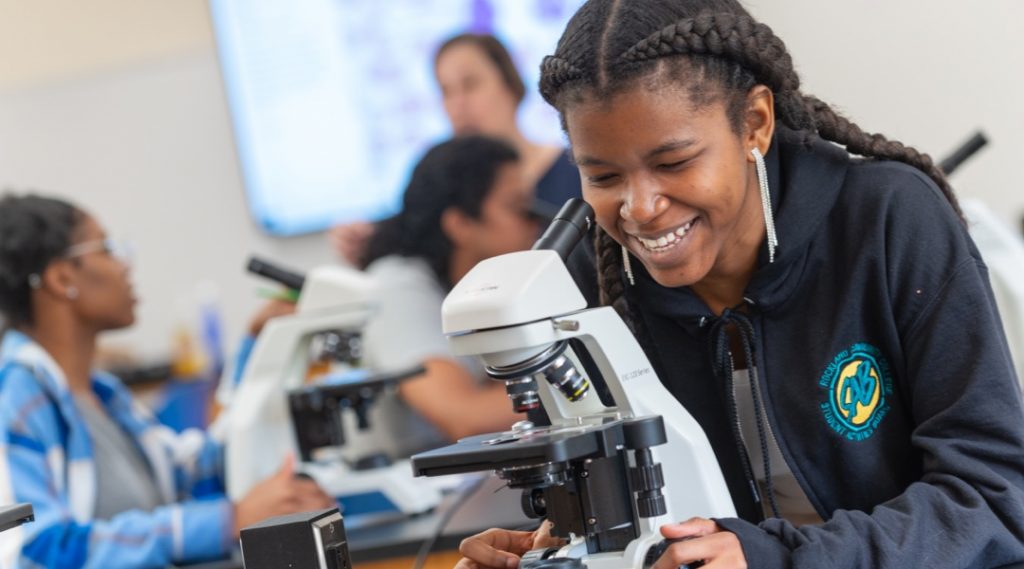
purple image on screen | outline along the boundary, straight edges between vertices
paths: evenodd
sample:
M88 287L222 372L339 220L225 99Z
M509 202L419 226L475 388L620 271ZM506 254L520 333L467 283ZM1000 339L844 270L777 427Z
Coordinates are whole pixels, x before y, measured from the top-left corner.
M543 20L556 21L563 21L566 17L566 8L565 3L561 0L536 0L536 13L539 18Z
M494 30L494 9L489 0L473 0L472 9L472 20L470 25L470 29L473 33L482 34L491 34Z

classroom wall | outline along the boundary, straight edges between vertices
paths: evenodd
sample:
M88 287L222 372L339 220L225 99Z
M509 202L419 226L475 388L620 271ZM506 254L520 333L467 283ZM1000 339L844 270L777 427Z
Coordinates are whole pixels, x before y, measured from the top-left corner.
M173 327L195 313L195 291L209 283L217 290L228 337L236 340L258 302L255 291L260 282L243 274L242 264L255 251L303 270L332 260L323 234L284 239L265 236L248 218L205 3L200 0L113 0L32 2L0 0L0 111L0 188L35 189L65 196L95 212L113 235L131 238L138 253L134 277L142 298L137 327L109 339L155 357L167 352ZM1024 87L1024 2L1006 0L966 3L950 0L923 0L843 2L836 0L761 0L746 4L786 41L803 76L806 90L836 104L868 130L880 130L942 158L976 128L983 127L993 142L952 179L961 195L981 198L1015 229L1024 210L1024 188L1016 171L1019 132L1024 131L1024 109L1017 100Z
M180 322L189 323L198 313L196 293L212 284L217 290L229 337L237 339L248 316L257 308L256 290L263 282L243 273L246 257L254 252L302 270L333 260L320 234L280 240L266 235L249 219L220 87L217 63L212 54L195 54L52 87L41 87L0 96L0 186L39 190L64 196L94 213L112 236L131 240L135 250L134 282L141 297L136 328L113 336L113 343L138 347L146 357L167 352L171 333Z

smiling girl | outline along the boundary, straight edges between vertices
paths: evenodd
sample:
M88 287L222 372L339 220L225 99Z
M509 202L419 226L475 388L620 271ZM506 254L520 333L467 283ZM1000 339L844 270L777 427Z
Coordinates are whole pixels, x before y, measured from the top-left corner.
M665 569L700 560L709 568L817 568L994 567L1024 559L1024 419L1020 395L983 262L967 233L949 185L927 156L881 135L869 134L804 92L782 41L732 0L591 0L572 18L554 54L542 64L541 93L559 111L582 177L584 198L595 208L599 229L594 245L601 303L614 305L632 327L665 385L702 425L714 449L740 517L732 519L693 519L661 528L667 538L694 538L672 544L654 568ZM515 567L522 552L550 538L544 534L493 530L463 542L461 567ZM667 491L687 491L673 486L666 472Z

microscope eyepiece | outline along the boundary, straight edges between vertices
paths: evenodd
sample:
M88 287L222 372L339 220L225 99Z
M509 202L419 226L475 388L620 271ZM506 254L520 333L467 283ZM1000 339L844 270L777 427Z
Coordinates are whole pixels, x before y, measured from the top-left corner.
M295 272L284 269L274 264L260 258L254 256L249 259L247 266L247 270L252 273L259 275L279 283L293 290L299 291L303 288L305 281L305 277Z
M583 200L578 198L572 198L565 203L541 237L533 246L532 250L555 250L563 260L567 260L572 251L578 243L587 233L593 225L594 213L592 207Z

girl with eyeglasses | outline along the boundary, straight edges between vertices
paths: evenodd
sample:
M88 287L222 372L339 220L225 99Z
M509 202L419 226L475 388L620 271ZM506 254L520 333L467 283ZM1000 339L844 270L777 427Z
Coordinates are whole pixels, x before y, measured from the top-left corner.
M0 197L0 310L6 325L0 344L0 503L30 502L33 506L36 521L6 532L0 542L0 565L7 567L82 567L129 568L156 567L226 555L236 543L239 529L270 516L333 506L333 502L311 480L294 478L290 460L236 504L223 497L221 448L196 430L176 434L135 403L117 377L92 369L99 334L133 324L135 300L125 248L109 238L97 219L66 201L34 195Z

